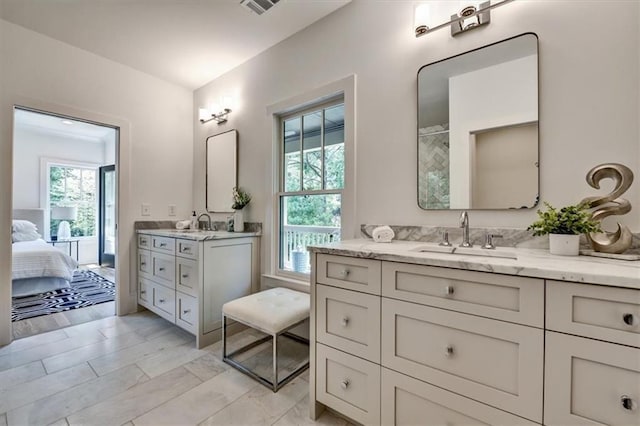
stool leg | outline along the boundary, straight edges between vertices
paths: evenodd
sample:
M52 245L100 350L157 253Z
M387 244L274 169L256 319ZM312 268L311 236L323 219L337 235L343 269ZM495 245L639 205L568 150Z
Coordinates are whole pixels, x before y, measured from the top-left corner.
M227 316L223 315L222 340L222 355L223 359L225 359L227 354L226 347L226 317Z
M277 334L274 334L273 337L273 390L275 393L278 389L278 382L277 361Z

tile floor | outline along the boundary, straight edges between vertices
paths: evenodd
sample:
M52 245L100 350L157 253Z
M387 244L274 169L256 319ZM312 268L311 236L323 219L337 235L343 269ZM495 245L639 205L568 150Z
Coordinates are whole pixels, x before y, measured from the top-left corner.
M173 425L351 425L345 420L326 411L315 423L308 418L308 370L275 393L222 362L220 342L200 350L196 349L194 337L150 312L146 311L122 317L114 316L16 340L9 345L0 348L0 425L158 425L162 424ZM270 345L248 351L241 360L258 368L270 369ZM256 332L247 330L230 337L230 350L256 338ZM284 352L283 363L293 363L295 347L287 353L286 345L280 345Z

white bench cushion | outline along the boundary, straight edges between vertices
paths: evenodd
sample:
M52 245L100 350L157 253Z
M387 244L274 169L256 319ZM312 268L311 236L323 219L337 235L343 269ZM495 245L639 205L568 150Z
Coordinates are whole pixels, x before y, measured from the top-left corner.
M309 317L310 305L310 298L308 294L284 288L274 288L227 302L223 306L224 315L252 327L272 334L276 334Z

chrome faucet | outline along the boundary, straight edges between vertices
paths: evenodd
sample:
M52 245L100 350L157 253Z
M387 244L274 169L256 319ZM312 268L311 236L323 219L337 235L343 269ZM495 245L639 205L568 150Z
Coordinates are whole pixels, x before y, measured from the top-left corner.
M205 230L212 230L212 226L211 219L210 215L206 213L202 213L204 214L201 214L197 217L198 229L200 229L200 219L202 216L206 216L208 219L208 223L205 227Z
M462 229L462 241L459 247L473 247L473 245L470 241L469 236L469 219L467 211L462 211L460 218L460 226Z

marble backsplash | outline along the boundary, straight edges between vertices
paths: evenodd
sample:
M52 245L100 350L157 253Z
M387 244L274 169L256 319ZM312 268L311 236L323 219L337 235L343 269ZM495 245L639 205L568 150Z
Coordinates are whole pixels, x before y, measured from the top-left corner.
M175 229L176 225L176 221L134 221L134 230L143 229ZM258 222L245 222L244 232L262 232L262 223ZM212 221L213 230L220 231L228 231L227 222L223 221ZM200 228L203 229L207 221L200 221Z
M469 229L470 233L470 241L475 245L480 245L484 244L486 234L502 235L502 238L494 238L494 245L504 247L535 248L548 249L548 236L537 237L533 237L532 232L525 229L492 227L482 228L472 228ZM395 240L416 241L438 243L442 241L442 236L444 231L448 231L449 235L449 240L452 244L456 245L460 243L462 239L462 229L457 227L413 226L390 225L395 234ZM640 253L640 234L636 233L633 237L632 246L626 253ZM362 236L370 238L372 232L378 225L365 224L361 226L361 232ZM581 248L588 249L590 247L585 237L581 235Z

